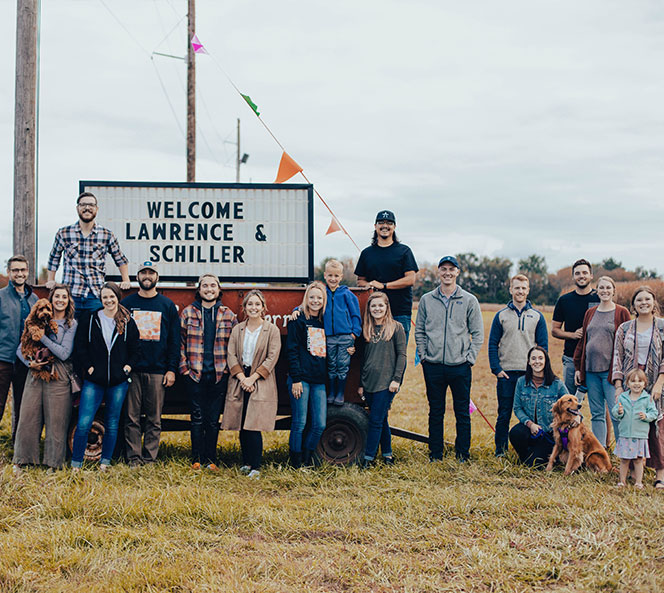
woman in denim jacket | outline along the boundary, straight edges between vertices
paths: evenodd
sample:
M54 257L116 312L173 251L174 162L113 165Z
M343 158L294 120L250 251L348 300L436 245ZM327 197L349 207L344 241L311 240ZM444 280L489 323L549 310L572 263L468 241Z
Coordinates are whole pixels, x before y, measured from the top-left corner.
M564 384L553 372L547 351L538 345L529 350L525 376L518 379L516 386L514 400L514 412L520 422L510 430L509 438L522 463L532 466L542 465L547 462L554 445L554 441L551 425L553 419L551 407L563 395L568 393Z

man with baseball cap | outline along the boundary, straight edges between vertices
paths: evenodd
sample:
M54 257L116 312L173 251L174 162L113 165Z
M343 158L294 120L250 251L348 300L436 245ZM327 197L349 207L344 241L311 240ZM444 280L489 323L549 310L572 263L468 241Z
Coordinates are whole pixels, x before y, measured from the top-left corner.
M468 461L471 438L471 429L469 405L472 375L471 368L475 363L484 339L482 314L477 298L457 285L456 281L460 271L459 263L454 256L448 255L439 260L438 271L441 283L438 287L421 298L418 307L415 330L417 352L422 363L429 406L429 437L430 459L434 461L442 459L445 404L447 388L451 387L456 424L455 449L457 460Z
M370 246L365 248L361 253L354 271L358 278L358 285L362 287L372 287L387 294L393 318L403 324L407 340L410 332L412 305L412 289L418 267L412 252L409 247L399 242L395 233L396 221L394 213L389 210L381 210L376 216L372 241Z
M140 332L141 346L143 357L132 370L130 387L126 398L125 435L127 459L131 467L135 467L156 461L161 431L161 416L166 388L173 385L179 361L180 329L178 311L173 301L157 292L156 287L159 277L157 266L152 261L145 261L140 265L136 276L139 287L138 293L126 297L121 303L131 312ZM141 413L146 415L145 431L142 445L141 440Z

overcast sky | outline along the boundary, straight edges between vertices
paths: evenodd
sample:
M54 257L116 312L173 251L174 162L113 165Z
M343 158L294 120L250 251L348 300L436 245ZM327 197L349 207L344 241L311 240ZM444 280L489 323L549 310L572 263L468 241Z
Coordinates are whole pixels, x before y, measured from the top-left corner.
M466 252L517 259L533 253L544 255L552 272L582 256L596 262L611 255L630 268L640 265L664 272L664 82L664 4L657 0L487 1L302 0L197 0L197 33L202 43L243 92L252 96L262 116L362 248L368 242L377 210L394 209L401 241L411 246L419 263L432 262L447 253ZM149 55L154 51L184 56L186 49L186 0L42 0L39 202L39 265L45 265L55 230L76 220L74 204L80 179L142 181L185 181L185 137L185 62ZM241 181L273 182L281 151L209 56L197 57L199 135L197 181L234 181L235 119L242 119L242 151L250 154ZM11 253L16 0L0 0L0 104L0 180L3 214L0 218L0 257L4 261ZM325 237L330 214L316 203L315 258L357 255L354 246L340 233Z

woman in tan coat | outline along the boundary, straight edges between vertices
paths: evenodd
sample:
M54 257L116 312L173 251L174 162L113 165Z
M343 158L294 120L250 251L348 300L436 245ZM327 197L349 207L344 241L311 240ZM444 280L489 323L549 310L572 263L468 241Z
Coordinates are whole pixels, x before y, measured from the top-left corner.
M279 330L275 325L265 320L266 306L263 294L257 290L251 290L243 299L242 306L246 319L234 327L229 340L227 358L231 376L229 380L222 423L222 430L238 430L243 460L241 471L253 478L259 478L263 447L261 431L273 431L275 425L278 401L278 395L274 371L281 348L281 339Z

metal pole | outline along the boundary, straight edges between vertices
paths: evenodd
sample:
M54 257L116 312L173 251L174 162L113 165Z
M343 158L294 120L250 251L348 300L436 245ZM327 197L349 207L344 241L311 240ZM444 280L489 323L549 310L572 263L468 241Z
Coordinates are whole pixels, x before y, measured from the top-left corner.
M196 119L195 82L195 53L191 41L195 33L195 0L188 0L188 37L187 60L188 65L187 88L187 182L195 182L196 176Z
M240 181L240 166L241 162L240 143L240 120L238 117L237 122L237 142L236 165L236 182L239 183Z
M32 278L36 278L38 274L36 262L36 219L35 202L36 180L36 109L38 0L17 0L16 74L15 99L14 164L14 201L13 250L14 254L23 254L28 260Z

